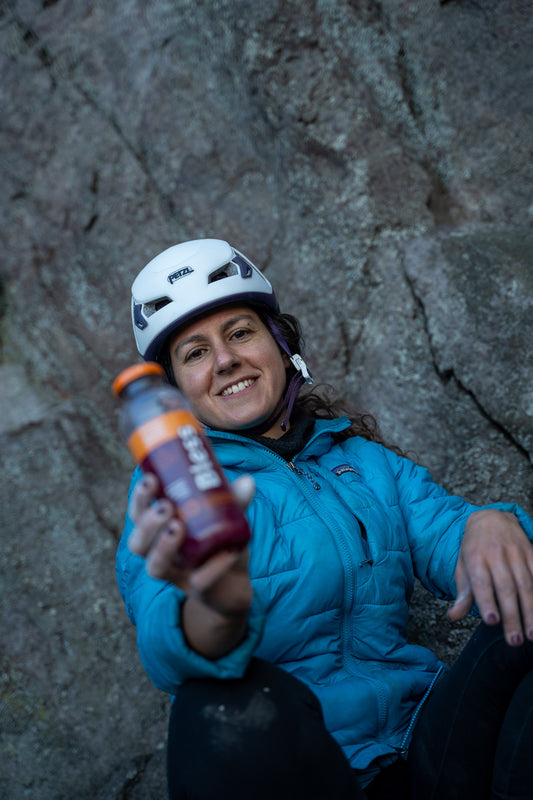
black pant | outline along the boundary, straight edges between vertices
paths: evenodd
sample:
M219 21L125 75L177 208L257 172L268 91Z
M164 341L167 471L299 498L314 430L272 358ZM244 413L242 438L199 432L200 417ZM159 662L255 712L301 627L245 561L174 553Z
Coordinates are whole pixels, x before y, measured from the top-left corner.
M341 749L325 728L320 705L315 695L301 682L283 670L265 661L253 659L244 677L237 680L193 680L183 685L174 699L170 716L168 746L168 779L170 800L297 800L302 797L308 800L356 800L365 796L359 792L355 777Z
M169 725L168 754L168 779L170 800L239 800L252 797L256 800L381 800L472 800L533 800L533 770L530 766L533 741L533 643L513 649L504 642L501 628L481 624L452 669L440 680L426 704L417 723L407 762L400 760L382 772L363 793L340 747L325 729L319 701L303 683L274 665L254 658L242 680L193 680L181 687L173 703Z
M429 800L464 800L469 797L495 800L533 800L533 643L527 641L522 647L510 647L504 640L501 626L489 627L481 623L449 673L444 676L431 695L416 726L407 761L410 783L410 798Z

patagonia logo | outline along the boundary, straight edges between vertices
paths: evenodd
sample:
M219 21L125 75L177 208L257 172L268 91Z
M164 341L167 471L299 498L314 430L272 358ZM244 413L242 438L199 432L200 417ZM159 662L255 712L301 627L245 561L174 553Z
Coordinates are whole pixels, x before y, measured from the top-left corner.
M168 275L167 279L171 285L172 284L182 278L189 274L193 273L195 271L189 266L187 266L175 271Z
M348 464L343 464L336 467L332 470L335 475L340 476L346 473L352 473L359 474L356 469Z

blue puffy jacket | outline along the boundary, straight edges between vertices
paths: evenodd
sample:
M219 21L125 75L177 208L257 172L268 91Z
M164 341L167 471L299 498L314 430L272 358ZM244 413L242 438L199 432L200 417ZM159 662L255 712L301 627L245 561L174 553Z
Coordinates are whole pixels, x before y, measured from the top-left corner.
M217 455L231 479L248 472L256 480L257 492L248 512L253 534L250 565L254 594L247 637L237 649L217 661L210 661L189 649L180 629L180 608L185 596L174 586L147 576L143 559L130 553L126 544L132 525L128 518L117 556L118 583L131 620L137 625L139 650L144 665L155 686L173 695L182 681L195 676L237 677L242 675L252 654L274 662L306 682L321 700L327 728L341 744L353 767L364 770L374 759L405 750L420 702L443 666L429 650L407 642L408 611L415 576L438 597L451 598L455 595L454 571L467 517L477 508L435 484L426 470L377 444L355 437L334 445L332 434L349 426L347 418L317 422L307 446L289 463L257 442L232 434L208 430ZM515 504L493 504L497 508L515 513L529 536L533 540L533 521Z

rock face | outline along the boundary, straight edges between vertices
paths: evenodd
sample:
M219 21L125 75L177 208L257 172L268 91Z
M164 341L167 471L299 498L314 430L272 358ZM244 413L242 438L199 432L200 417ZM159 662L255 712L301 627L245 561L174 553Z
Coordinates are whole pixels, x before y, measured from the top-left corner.
M114 579L114 554L122 526L131 461L118 437L110 384L116 373L136 358L130 331L128 290L136 273L153 255L175 242L206 236L227 238L265 270L277 287L282 306L302 319L312 371L322 381L333 383L352 405L375 413L387 438L416 455L447 488L477 502L509 498L533 510L533 419L530 306L533 295L532 123L533 21L529 2L369 0L309 3L304 14L296 3L244 0L96 3L87 0L6 0L0 10L1 108L1 288L0 440L3 453L0 672L0 796L8 798L102 800L164 798L164 745L169 702L146 679ZM413 612L413 635L451 662L472 623L452 627L444 619L445 606L424 596Z

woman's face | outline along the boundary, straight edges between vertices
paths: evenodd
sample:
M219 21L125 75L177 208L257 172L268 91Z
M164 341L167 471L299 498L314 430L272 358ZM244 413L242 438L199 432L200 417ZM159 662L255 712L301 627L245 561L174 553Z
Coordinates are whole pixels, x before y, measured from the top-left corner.
M285 369L289 362L288 357L281 353L273 337L256 312L244 305L219 310L192 324L170 340L170 356L177 384L188 399L199 419L210 427L225 430L238 430L257 426L270 418L280 404L285 389L286 379ZM263 435L278 438L283 434L278 421Z

